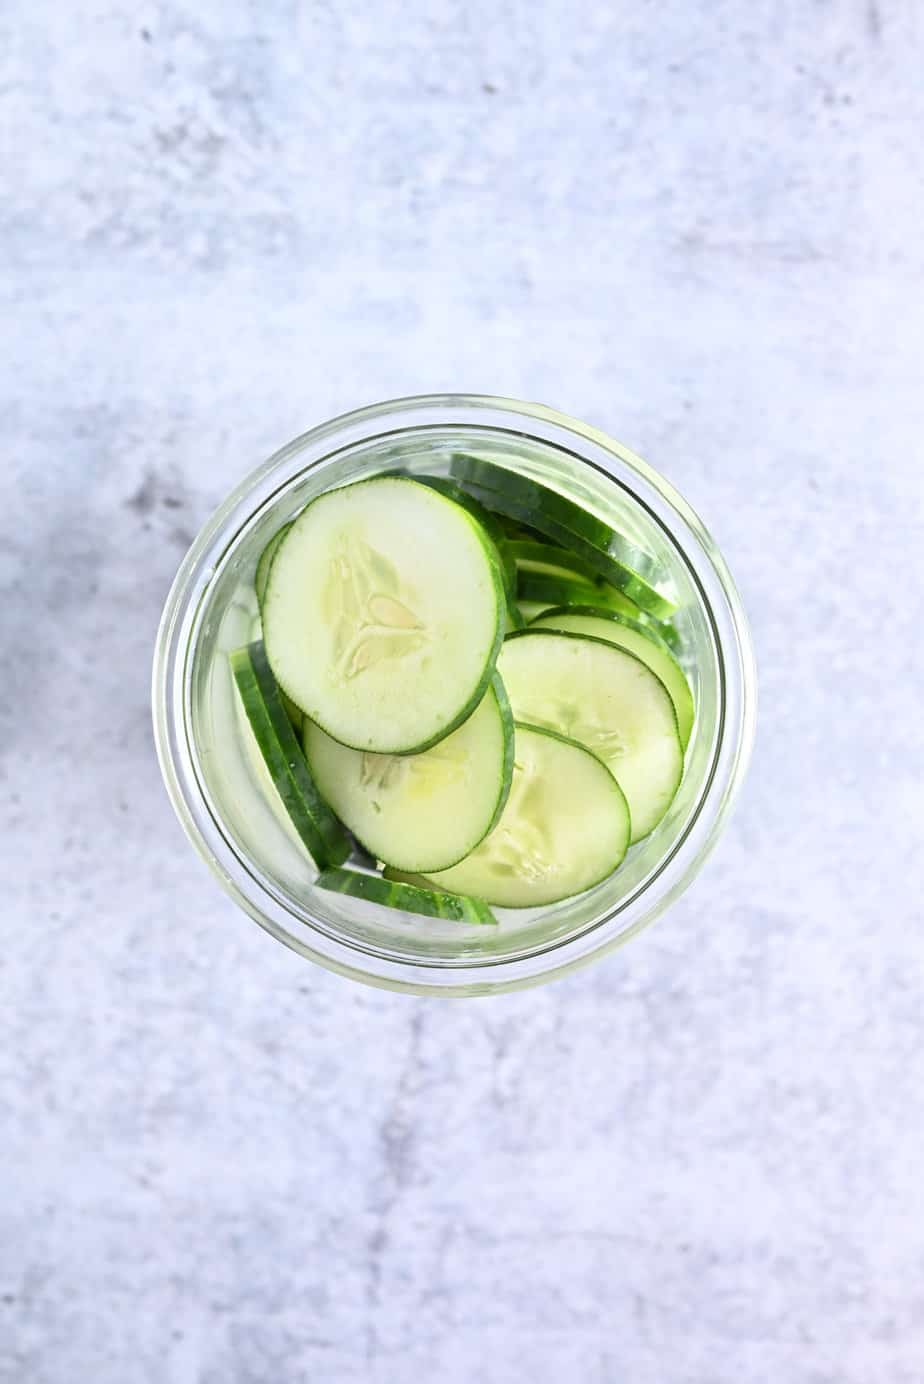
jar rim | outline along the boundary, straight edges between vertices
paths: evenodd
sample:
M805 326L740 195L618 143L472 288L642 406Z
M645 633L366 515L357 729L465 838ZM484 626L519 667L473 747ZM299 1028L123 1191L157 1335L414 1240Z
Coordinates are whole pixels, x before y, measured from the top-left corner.
M654 921L689 885L720 836L747 769L756 724L756 668L745 612L726 562L699 517L673 486L641 458L601 431L544 405L485 395L437 394L389 400L345 413L301 434L244 477L203 526L182 562L167 597L156 641L152 683L154 737L160 766L172 805L188 837L231 897L268 932L305 957L339 973L379 987L422 994L471 995L519 989L558 977L616 948ZM566 453L628 491L668 536L684 560L712 623L717 650L721 650L722 722L710 774L690 819L656 870L631 897L581 931L519 956L499 956L451 964L388 957L332 935L316 918L308 937L291 932L286 922L304 925L243 859L223 828L195 773L186 726L189 651L199 609L215 573L244 528L295 477L322 465L347 448L434 427L482 428L511 433Z

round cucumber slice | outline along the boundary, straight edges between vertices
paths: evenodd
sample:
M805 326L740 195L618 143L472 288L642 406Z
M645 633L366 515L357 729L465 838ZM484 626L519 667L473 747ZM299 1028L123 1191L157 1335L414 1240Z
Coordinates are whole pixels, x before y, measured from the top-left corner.
M596 605L619 611L633 618L642 614L634 604L609 584L599 579L590 582L577 576L563 573L557 575L520 569L518 576L518 597L528 601L542 603L546 606L570 604Z
M547 726L581 743L603 760L615 775L629 803L633 843L648 834L666 813L679 785L683 769L683 755L673 703L663 683L640 658L621 647L590 636L532 627L507 637L498 664L516 719Z
M627 566L640 575L655 580L660 576L660 564L649 553L633 544L604 520L550 486L520 472L488 460L466 455L455 455L451 462L451 472L463 485L507 496L531 510L533 517L526 521L542 532L545 526L537 521L538 516L545 516Z
M590 565L577 556L560 547L524 541L514 541L507 544L509 552L515 561L520 580L538 577L553 581L577 582L584 586L591 585L598 589L598 601L635 619L640 613L639 607L620 591L602 580Z
M496 920L487 905L482 900L419 887L413 884L388 881L377 876L347 869L330 869L321 873L316 882L318 887L364 900L372 904L431 917L475 924L495 924Z
M660 619L669 617L675 610L673 602L655 587L649 579L624 561L624 549L617 546L618 558L607 549L596 545L583 535L572 531L556 518L530 507L530 503L504 492L488 490L472 482L466 482L470 492L489 510L541 530L557 544L577 554L600 576L617 588L640 608Z
M383 755L346 748L308 720L304 727L304 747L309 766L325 800L373 857L396 868L416 874L449 867L468 855L496 824L509 793L513 767L514 733L511 711L500 679L496 675L480 704L465 723L431 749L416 755Z
M276 686L284 708L295 730L300 734L304 718L301 709L297 707L282 689ZM253 619L251 630L251 641L262 642L262 620L258 614Z
M434 489L463 507L476 518L497 551L508 599L513 600L516 594L516 568L513 558L510 554L505 531L498 517L483 506L450 477L406 472L396 472Z
M379 477L322 494L296 519L273 558L263 609L263 628L268 657L280 685L309 718L346 746L384 754L419 752L445 737L471 715L490 683L504 627L505 597L497 563L480 526L467 511L433 489L406 478Z
M338 865L351 853L349 839L318 791L284 707L262 643L255 642L230 654L230 665L243 707L271 780L297 833L317 866Z
M544 612L530 623L532 629L546 628L598 637L626 649L641 659L664 684L674 704L681 744L685 751L690 738L694 717L693 697L687 680L675 658L652 630L612 610L579 605L563 605Z
M596 579L596 572L578 556L557 545L520 539L507 541L508 551L516 563L518 570L538 573L571 579L577 578L592 582Z
M674 624L671 620L660 620L640 612L637 620L657 638L666 645L677 655L683 652L683 641Z
M258 605L262 608L272 562L281 543L291 526L291 522L279 529L271 538L264 548L257 563L254 582Z
M543 728L517 723L513 781L507 804L496 828L467 858L448 870L427 875L433 884L459 892L472 893L495 905L513 908L546 906L591 888L612 873L623 860L630 838L630 819L626 801L614 777L597 757L580 745Z
M518 574L517 592L518 599L543 604L547 607L558 604L579 603L592 603L599 595L598 589L592 583L573 575L569 576L563 574L555 575L521 570Z

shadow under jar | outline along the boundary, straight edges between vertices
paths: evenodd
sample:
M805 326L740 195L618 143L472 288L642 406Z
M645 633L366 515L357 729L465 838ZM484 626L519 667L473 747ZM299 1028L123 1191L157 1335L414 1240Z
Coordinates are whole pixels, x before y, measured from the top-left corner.
M182 825L227 892L266 930L308 959L366 983L417 993L473 995L524 987L565 973L627 940L660 914L686 888L719 836L750 756L756 707L756 675L744 612L727 567L701 522L672 487L640 459L602 433L542 406L491 397L444 395L391 401L342 416L297 438L249 476L204 526L183 562L166 602L156 648L153 681L155 739L165 782ZM258 557L272 535L323 491L400 466L417 473L448 474L450 457L461 450L484 455L549 485L597 514L659 561L660 586L676 604L677 655L692 688L696 714L680 787L667 814L651 834L633 847L615 874L585 894L546 908L498 911L498 927L469 925L408 914L316 888L316 870L284 816L239 706L227 655L252 638L259 618L253 582Z

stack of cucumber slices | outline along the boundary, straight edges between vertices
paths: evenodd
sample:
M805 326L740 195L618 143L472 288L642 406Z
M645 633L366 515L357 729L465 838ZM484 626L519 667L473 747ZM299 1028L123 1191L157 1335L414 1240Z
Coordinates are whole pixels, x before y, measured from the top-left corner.
M693 698L675 652L674 605L658 586L659 564L594 514L533 478L489 459L457 454L447 476L388 473L326 492L273 536L259 560L255 580L263 637L231 654L231 668L246 716L282 806L319 871L317 886L399 910L464 923L494 923L491 906L513 909L544 907L589 890L619 869L628 849L658 826L677 791L694 720Z

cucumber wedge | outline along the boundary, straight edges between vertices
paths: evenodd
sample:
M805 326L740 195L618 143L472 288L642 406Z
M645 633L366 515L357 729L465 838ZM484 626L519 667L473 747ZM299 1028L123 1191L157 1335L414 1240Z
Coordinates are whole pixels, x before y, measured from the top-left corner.
M311 503L294 522L273 557L263 608L263 626L267 655L279 684L308 717L338 741L353 748L383 754L421 752L445 737L473 713L488 688L503 635L506 605L498 564L483 530L469 512L432 488L407 478L382 476L325 493Z
M605 545L599 530L599 542L594 542L583 532L572 531L560 518L557 511L535 507L530 500L522 498L519 491L493 490L484 487L472 479L465 479L466 488L487 509L543 532L546 536L584 560L597 574L616 587L639 607L660 619L669 617L675 610L673 602L652 584L658 566L649 556L629 545L604 524L611 537ZM637 567L632 566L625 560L629 554L637 555ZM585 513L576 506L570 506L580 513Z
M480 899L419 887L414 884L395 882L357 871L342 869L329 869L321 873L316 882L318 887L365 900L373 904L432 917L473 924L495 924L496 920L489 907Z
M433 884L456 891L475 894L493 904L511 908L545 906L591 888L612 873L623 860L630 839L630 818L625 799L615 779L599 759L577 743L542 728L517 723L513 786L504 811L494 831L467 858L448 870L426 874Z
M503 684L496 675L479 706L462 726L429 750L417 755L380 755L346 748L308 720L304 727L304 748L309 767L323 797L371 855L400 870L419 873L447 868L467 856L494 827L508 797L513 769L514 747L513 721Z
M284 707L262 643L258 641L230 654L230 664L241 702L273 783L298 835L319 869L342 863L350 853L350 841L318 791Z
M545 611L529 624L531 629L546 628L598 637L626 649L641 659L664 684L674 705L682 748L687 748L694 720L694 702L688 682L675 658L653 630L612 610L579 605L563 605Z
M257 564L254 582L258 605L262 608L272 562L281 543L291 526L291 522L282 527L276 532L265 546Z
M683 755L673 703L663 683L640 658L625 649L591 636L532 627L507 637L498 664L516 718L547 727L567 735L598 755L614 773L629 803L633 843L648 834L667 812L683 773Z

